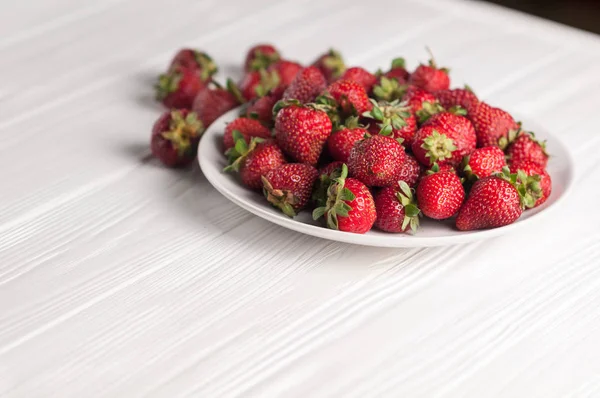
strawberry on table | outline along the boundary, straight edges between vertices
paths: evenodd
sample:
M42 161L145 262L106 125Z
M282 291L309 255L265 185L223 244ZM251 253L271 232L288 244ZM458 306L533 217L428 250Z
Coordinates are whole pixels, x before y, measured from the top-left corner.
M330 155L337 161L347 162L351 151L355 143L363 139L368 132L363 128L365 127L358 124L358 117L353 117L346 120L345 125L340 126L334 131L332 133L327 140L327 147Z
M282 99L287 100L295 99L302 103L309 103L314 101L317 97L326 87L327 83L325 78L318 68L311 66L300 71L284 92Z
M224 150L228 150L234 146L233 131L238 131L243 136L246 141L249 141L251 137L270 138L271 134L270 130L263 125L257 120L244 117L240 117L235 119L226 126L223 138Z
M373 74L365 69L361 67L352 67L348 68L340 78L340 80L350 80L355 82L359 84L364 88L367 93L370 93L372 88L377 82L377 77Z
M411 189L404 181L400 181L397 186L390 186L382 188L375 196L374 200L377 214L377 218L374 226L386 232L398 233L403 232L409 232L414 234L418 228L420 211L416 203Z
M395 139L401 139L404 146L408 148L412 145L413 138L417 130L417 122L410 106L405 103L401 103L397 100L391 102L370 100L373 105L371 110L362 114L371 123L369 129L370 133L386 135L390 136Z
M520 170L524 172L528 176L540 175L540 179L539 182L541 190L541 196L538 198L533 207L537 207L544 203L551 194L552 186L552 181L550 176L547 172L544 167L530 160L522 160L515 162L511 160L510 169L510 173L516 173Z
M527 160L535 163L539 165L543 168L545 168L547 164L549 156L546 151L545 146L545 142L541 142L536 139L533 132L521 132L516 133L516 137L509 137L513 134L509 133L508 146L506 149L506 154L512 162L519 162ZM502 140L499 145L504 146Z
M434 92L448 89L450 85L450 80L448 74L449 70L446 68L438 68L433 58L431 58L428 65L421 64L417 68L410 76L409 81L410 84L421 88L430 92Z
M182 67L182 68L195 70L199 73L202 80L206 82L219 70L212 59L207 53L188 48L183 49L179 50L171 62L169 69L170 70L176 69Z
M311 65L318 68L322 72L326 79L329 84L336 80L340 78L345 71L346 67L343 59L340 53L334 49L330 49L329 51L322 55L317 58Z
M242 104L244 100L232 81L228 80L226 89L217 85L215 88L208 88L200 92L193 101L192 109L199 117L206 129L217 119L225 113L234 108Z
M198 93L206 89L207 81L202 80L197 70L188 68L177 67L164 74L160 75L157 84L155 85L156 95L156 99L161 102L168 108L183 109L189 109L192 105L194 99Z
M523 171L511 174L506 167L502 174L498 174L478 180L471 189L469 196L459 211L456 221L456 227L462 231L501 227L515 222L521 215L524 209L533 207L541 195L541 191L538 174L529 178Z
M262 177L263 187L263 192L268 201L274 206L280 209L286 216L293 217L309 203L314 183L318 175L317 169L308 164L302 163L287 163L269 171Z
M244 66L244 70L247 72L252 71L256 71L261 69L265 69L274 63L278 61L281 57L279 52L273 45L269 44L259 44L252 47L247 53Z
M154 156L161 160L162 163L169 167L182 167L190 164L195 159L199 140L204 130L202 123L198 118L196 114L187 110L171 110L163 114L155 123L152 130L151 143L151 149Z
M510 114L498 108L493 107L484 102L479 102L468 115L475 129L477 137L477 147L494 146L499 146L508 139L509 132L512 130L518 131L519 127Z
M455 173L447 171L438 171L424 176L418 184L416 192L419 207L424 215L430 218L441 220L449 218L456 214L464 201L465 193L463 186L460 179Z
M499 147L494 146L490 146L476 149L464 158L464 165L463 169L468 179L478 179L488 177L495 173L501 172L506 165L504 153Z
M382 135L374 135L363 139L355 143L351 151L347 164L350 171L351 176L358 179L368 186L382 187L396 184L400 177L406 156L404 148L398 141L390 137Z
M297 162L316 165L320 156L327 139L331 133L332 128L332 124L326 112L319 109L313 104L302 105L296 101L279 101L273 110L276 115L275 126L275 136L278 144L288 156Z
M259 189L263 187L263 183L261 177L269 171L286 163L283 153L274 140L270 139L266 140L258 137L252 137L249 143L238 131L233 131L233 137L236 145L225 153L229 159L229 165L222 171L228 171L239 172L240 178L245 186L251 189Z
M377 216L374 201L370 191L363 183L356 179L347 177L348 169L344 163L338 175L334 172L330 177L329 186L323 191L326 196L318 201L322 206L316 208L313 212L313 219L316 220L324 216L327 228L348 232L363 234L369 231L375 222Z

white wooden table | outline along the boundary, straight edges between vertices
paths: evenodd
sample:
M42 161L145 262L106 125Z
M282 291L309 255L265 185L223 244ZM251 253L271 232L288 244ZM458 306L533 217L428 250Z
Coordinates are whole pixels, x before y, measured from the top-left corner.
M2 3L0 14L0 238L0 397L476 397L600 397L600 245L599 178L600 37L474 1L374 1L367 2L282 0L247 2L177 0L168 2L141 0L33 0ZM577 160L577 185L559 217L545 219L509 236L459 247L407 250L370 248L322 241L277 227L240 209L212 189L197 168L188 172L167 171L148 157L149 128L162 109L152 102L152 83L177 48L188 44L209 52L221 66L220 76L239 76L244 50L258 41L274 41L288 57L306 62L331 45L341 50L350 64L384 68L393 56L405 55L411 68L427 58L423 45L432 47L440 64L451 66L454 85L468 83L487 101L527 116L569 141Z

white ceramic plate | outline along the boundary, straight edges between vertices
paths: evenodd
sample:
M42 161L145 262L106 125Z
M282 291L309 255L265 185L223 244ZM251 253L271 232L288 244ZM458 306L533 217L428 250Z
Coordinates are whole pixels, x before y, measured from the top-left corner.
M567 148L558 138L551 135L545 130L524 119L524 126L536 133L536 137L547 140L547 150L552 156L549 162L548 171L552 178L553 188L550 198L540 207L524 212L518 221L508 226L494 229L462 232L455 229L453 221L440 222L422 218L421 226L415 235L386 233L374 229L363 235L338 231L325 228L312 220L310 211L302 212L292 220L270 205L261 194L244 188L234 174L221 172L226 165L226 160L222 153L222 136L227 122L237 117L239 110L235 109L215 121L205 133L199 145L198 156L200 166L206 178L218 191L234 203L256 215L276 224L295 231L326 239L355 244L385 247L416 247L439 246L464 243L488 238L504 234L540 218L542 214L547 214L565 197L572 186L574 172L572 159Z

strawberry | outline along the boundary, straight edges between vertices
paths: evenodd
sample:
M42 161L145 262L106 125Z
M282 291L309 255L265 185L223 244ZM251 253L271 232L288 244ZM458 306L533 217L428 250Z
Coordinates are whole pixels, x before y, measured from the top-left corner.
M307 204L311 197L313 186L318 175L317 171L312 165L297 163L288 163L271 170L262 176L263 188L264 195L272 205L282 210L283 213L290 217L294 217L298 211L302 210Z
M195 159L198 143L204 130L202 123L197 117L195 113L184 110L171 110L163 114L155 123L152 130L151 144L151 148L153 155L160 159L167 167L180 167L189 165Z
M503 151L499 148L494 146L490 146L476 149L464 158L463 164L464 164L463 170L469 179L478 179L487 177L502 170L506 165L505 157Z
M311 66L300 71L284 92L282 99L287 100L295 99L302 103L306 103L313 102L320 93L325 89L327 84L325 78L318 68Z
M406 182L411 188L415 187L420 178L424 168L416 159L413 155L406 153L405 161L403 162L399 176L399 180Z
M206 82L202 80L199 73L195 69L191 69L180 67L176 67L168 72L159 76L158 82L155 86L156 92L156 99L164 104L167 108L185 109L189 109L198 93L206 89Z
M536 201L533 207L537 207L544 203L551 193L552 187L552 183L550 175L547 172L544 167L532 161L528 160L520 160L522 161L514 162L511 161L510 168L510 173L516 173L521 169L527 176L531 176L540 175L540 180L539 182L541 190L541 194L540 198Z
M409 83L430 92L449 89L450 81L447 68L438 68L433 58L429 61L429 65L419 65L415 71L410 76Z
M398 141L390 137L382 135L374 135L363 139L355 143L348 159L348 167L352 176L358 179L368 186L376 186L381 187L396 184L399 179L406 156L404 149Z
M396 233L405 232L415 233L419 225L419 217L420 211L416 204L411 189L404 181L399 181L399 187L391 186L382 188L376 195L374 199L377 215L375 226L383 231Z
M352 67L347 69L344 73L340 78L340 80L350 80L355 82L359 84L364 88L367 93L370 93L372 88L377 82L377 77L365 69L361 67Z
M255 71L262 69L266 69L268 67L272 64L280 59L280 55L278 50L273 46L269 44L260 44L252 47L248 52L245 59L244 69L246 72Z
M330 99L331 103L336 104L343 116L354 116L363 114L371 109L372 105L364 88L359 84L353 81L343 80L338 80L327 87L325 95L325 98Z
M172 70L180 68L196 70L200 75L202 81L208 82L211 78L218 70L217 66L209 55L194 49L185 48L180 50L175 56L171 62L168 70Z
M406 69L405 62L404 58L399 57L392 60L391 69L382 76L384 76L389 79L394 79L400 84L404 84L409 80L410 74Z
M268 127L272 127L274 123L273 116L273 108L277 101L277 99L273 94L268 94L263 97L256 98L249 103L245 111L246 117L252 118L258 120L264 125Z
M336 171L330 176L331 180L328 187L325 192L327 196L319 201L325 205L316 208L313 212L313 219L316 220L325 216L326 224L328 228L348 232L363 234L367 232L372 228L377 216L373 198L368 188L361 182L353 178L347 178L348 170L345 163L337 175Z
M379 78L377 85L373 86L372 93L374 97L378 100L382 100L390 102L402 99L407 91L408 87L405 83L400 83L397 79L393 78L389 78L384 75Z
M197 115L207 129L214 121L227 112L243 103L243 98L234 84L229 80L227 83L227 89L218 86L215 88L209 88L200 92L196 97L192 105L192 109Z
M329 51L324 54L320 56L314 61L312 65L318 68L322 72L326 79L329 84L336 80L340 78L345 71L346 67L343 59L340 53L334 49L330 49Z
M362 116L374 122L370 126L369 131L376 134L377 133L390 136L395 139L401 139L404 146L410 147L417 129L417 122L411 108L405 103L401 103L397 100L391 102L370 100L373 106L371 110L362 114Z
M477 147L494 146L499 146L501 142L505 142L508 138L509 131L514 130L518 130L519 127L510 114L498 108L494 108L484 102L479 102L468 115L475 129L477 137Z
M272 139L265 140L257 137L252 137L249 143L238 131L233 131L233 137L235 140L235 146L229 149L226 153L229 160L229 165L223 169L227 172L232 171L239 173L242 183L251 189L259 189L263 187L263 183L261 177L269 171L286 163L285 158L281 150Z
M340 161L334 161L324 165L318 170L319 174L319 176L326 175L328 176L337 169L341 170L342 164L344 164L344 162Z
M419 162L425 166L429 166L435 163L443 164L450 163L459 157L454 155L457 148L452 138L448 137L444 132L439 130L432 126L423 126L416 133L411 147L414 155Z
M358 126L358 118L354 117L347 120L344 126L341 126L331 134L327 140L327 148L332 158L338 161L347 162L354 144L358 141L362 140L367 133L363 126Z
M452 217L459 209L465 198L465 192L460 179L455 173L444 171L440 171L424 176L418 184L416 192L419 207L424 215L430 218L437 219L446 219Z
M469 113L473 111L479 102L478 98L468 86L462 89L461 88L442 90L435 92L435 96L441 105L443 107L447 109L458 106L465 109Z
M270 138L271 134L270 130L263 125L258 120L242 117L240 117L235 119L226 126L223 138L224 150L227 150L234 146L233 131L238 131L243 136L246 141L249 141L251 137Z
M424 141L417 145L417 149L413 144L413 151L418 159L423 162L427 156L430 160L442 163L446 162L457 166L463 159L463 157L471 153L476 147L476 134L473 126L468 119L460 115L449 112L441 112L430 117L426 122L421 129L429 127L433 128L443 135L452 140L453 145L455 148L452 152L452 156L444 161L435 154L437 146L441 143L425 143L424 139L427 135L423 133L419 134L419 139ZM418 138L415 137L415 143Z
M277 88L280 83L280 78L277 72L273 71L268 71L264 69L259 69L261 70L248 72L239 83L239 87L243 96L247 100L251 100L262 97L266 95Z
M519 132L514 139L509 135L509 139L510 143L505 152L512 162L521 162L526 160L531 161L545 168L547 164L549 156L545 149L545 142L541 142L535 139L535 136L533 132ZM503 146L502 139L499 145Z
M293 81L297 75L303 68L299 63L287 60L280 60L271 65L267 70L271 74L275 73L279 78L279 83L274 91L276 96L281 97L286 89Z
M440 106L435 96L432 94L424 90L414 86L409 86L403 95L402 100L407 102L410 107L412 108L414 113L416 113L423 109L423 107L429 104L437 107Z
M307 163L312 165L316 165L323 148L332 130L332 124L327 114L313 105L302 105L297 102L291 101L279 101L274 108L274 113L276 114L275 127L275 135L277 142L284 152L294 160L301 163Z
M529 178L523 171L511 175L506 167L503 172L476 181L472 186L469 196L459 211L456 220L456 227L462 231L500 227L512 223L520 217L524 209L533 207L540 196L541 190L538 175Z

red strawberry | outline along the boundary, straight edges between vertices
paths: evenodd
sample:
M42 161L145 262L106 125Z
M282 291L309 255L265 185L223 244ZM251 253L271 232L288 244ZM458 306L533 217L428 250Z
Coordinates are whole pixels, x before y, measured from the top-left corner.
M522 172L515 174L509 174L505 167L504 174L498 174L478 180L471 189L469 196L461 208L456 219L456 227L460 230L472 230L499 227L513 223L520 217L524 209L534 206L541 193L539 182L539 176L528 177Z
M267 172L262 178L264 194L269 202L274 206L282 210L283 213L290 217L294 217L298 211L302 210L307 204L311 197L313 186L318 175L317 171L312 165L297 163L289 163L280 166Z
M505 157L503 151L499 148L494 146L485 147L476 149L469 155L464 158L464 167L463 169L468 178L473 179L478 179L490 176L494 173L501 172L506 165Z
M338 161L347 162L354 144L358 141L362 140L367 133L363 126L359 126L357 117L353 118L350 118L346 121L345 126L340 126L340 128L332 133L327 140L327 148L332 158Z
M348 168L343 164L339 175L332 175L330 183L328 187L325 191L327 196L318 201L325 204L316 208L313 212L313 219L316 220L325 215L326 224L328 228L348 232L363 234L367 232L372 228L377 216L373 198L368 188L361 182L353 178L347 178Z
M416 193L418 201L418 205L425 216L435 219L446 219L452 217L459 209L465 197L465 192L459 177L455 173L444 171L446 172L437 172L424 176L418 184Z
M280 59L280 55L277 49L273 46L269 44L260 44L252 47L248 52L246 56L244 70L247 72L252 71L256 71L261 69L265 69L273 63Z
M261 177L269 171L286 163L285 158L281 150L272 139L265 140L255 137L251 138L250 143L247 142L242 135L236 131L233 133L235 140L235 146L226 152L229 159L229 166L225 167L224 171L232 171L239 172L240 177L243 184L252 189L259 189L263 187Z
M218 68L212 59L208 54L193 49L189 49L181 49L174 57L170 65L169 70L172 70L180 68L196 70L200 75L201 80L205 82L209 81L213 75L217 72Z
M524 160L517 162L511 162L510 169L510 173L516 173L521 169L527 176L531 176L540 175L540 180L539 182L541 190L541 194L540 198L536 201L534 207L536 207L544 203L551 193L552 188L552 184L551 177L544 168L544 167L532 161L528 160Z
M432 94L422 89L413 86L409 86L402 98L402 100L407 102L409 106L411 106L414 112L416 113L423 109L424 105L430 104L436 106L434 105L439 105L435 96Z
M340 78L346 69L343 58L339 52L331 48L329 51L322 55L318 57L316 61L314 61L312 65L318 68L322 72L326 79L329 84L336 80Z
M518 130L519 127L510 114L498 108L494 108L484 102L479 102L468 115L474 126L477 136L477 147L494 146L499 146L499 142L507 140L508 136L510 130Z
M160 75L157 84L155 85L156 93L156 99L160 101L168 108L185 109L189 109L198 93L206 89L206 82L201 79L199 73L194 69L189 69L181 67L177 67L164 74Z
M419 65L415 71L410 76L409 83L428 91L431 92L448 89L450 85L450 80L448 74L448 69L444 68L438 68L433 59L431 59L428 65Z
M293 159L298 162L316 165L323 148L332 130L332 123L328 116L325 112L310 105L302 105L297 103L280 101L274 108L274 112L277 116L275 122L275 134L277 142L284 152Z
M391 79L396 79L397 82L401 84L405 84L408 80L410 76L409 72L406 69L405 62L404 58L399 57L392 60L392 64L390 70L384 74L385 77Z
M188 165L195 159L199 140L204 130L202 123L197 117L195 113L184 110L173 110L164 113L155 123L152 130L151 144L151 148L153 155L160 159L167 167L180 167Z
M447 162L453 165L458 165L463 159L463 157L471 153L476 147L476 134L473 126L468 119L460 115L449 112L442 112L434 115L429 118L422 128L429 127L433 128L453 141L454 149L451 157L445 161L440 160L441 163ZM424 161L423 155L428 156L422 151L434 148L432 152L428 152L430 160L437 161L435 152L435 148L428 144L427 147L423 147L424 142L421 142L418 149L412 148L415 155L420 161ZM419 134L419 139L423 139L423 134ZM415 136L415 143L417 139Z
M423 170L423 166L419 163L413 155L406 153L405 160L401 168L399 179L405 182L412 188L416 186L418 181L421 176Z
M415 135L412 146L412 150L417 160L425 166L429 166L435 163L444 164L449 163L458 158L454 153L457 149L453 139L449 137L443 132L432 126L427 125L420 128Z
M468 86L463 89L460 88L437 91L435 95L442 107L449 109L453 107L459 106L466 110L467 114L475 110L475 108L479 102L478 98Z
M370 93L372 88L377 82L377 77L365 69L361 67L351 67L345 71L345 73L341 76L340 80L350 80L355 82L359 84L364 88L367 93Z
M334 161L329 163L328 163L323 166L318 170L319 174L319 176L323 175L327 175L328 176L337 169L341 170L341 166L345 163L341 161Z
M230 110L240 105L243 101L241 95L235 86L231 81L228 80L227 89L221 87L209 88L200 92L196 97L193 103L192 110L197 114L199 119L203 122L206 129L218 118Z
M273 94L269 94L263 97L256 98L249 103L245 114L247 117L255 119L261 122L264 126L272 127L274 123L273 116L273 108L277 101L277 99Z
M302 103L306 103L313 102L320 93L325 89L327 84L325 78L318 68L311 66L306 68L305 68L298 73L295 78L287 88L283 94L282 100L288 100L295 99Z
M534 133L530 132L521 132L510 143L506 150L507 155L511 160L511 162L521 162L526 160L531 161L545 168L547 164L549 156L545 150L545 142L541 142L535 139ZM502 147L502 142L499 143Z
M415 233L419 225L419 217L420 211L415 202L411 189L404 181L399 181L399 187L391 186L382 188L376 195L374 199L377 215L375 226L383 231L396 233L405 232Z
M396 184L399 179L406 156L404 149L400 143L391 137L380 135L375 135L356 142L352 149L348 161L348 167L352 176L358 179L368 186L376 186L381 187Z
M243 96L247 100L251 100L258 97L263 97L278 87L280 83L280 78L277 72L260 69L261 70L248 72L239 83L239 87Z
M225 151L234 146L233 131L238 131L243 136L246 141L249 141L251 137L270 138L271 134L270 130L263 125L257 120L244 117L240 117L235 119L226 126L223 138L224 147Z
M373 96L378 100L382 100L390 102L402 99L407 91L408 86L403 83L399 83L397 79L393 78L389 78L384 75L379 78L379 80L373 88Z
M332 99L335 104L337 105L344 116L360 115L365 112L370 110L372 107L365 89L359 84L353 81L343 80L338 80L327 87L326 92L326 96Z
M371 100L373 107L369 112L363 113L363 116L374 122L370 124L369 132L376 134L388 135L395 139L402 139L402 144L406 147L411 147L413 138L417 130L417 122L411 108L405 103L401 103L397 100L392 102Z
M281 96L287 88L293 81L298 74L303 68L299 63L287 60L280 60L270 66L267 70L270 73L276 73L279 78L279 83L275 91L275 94Z

